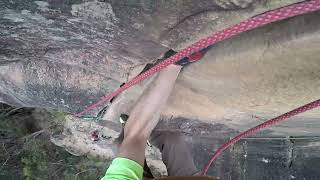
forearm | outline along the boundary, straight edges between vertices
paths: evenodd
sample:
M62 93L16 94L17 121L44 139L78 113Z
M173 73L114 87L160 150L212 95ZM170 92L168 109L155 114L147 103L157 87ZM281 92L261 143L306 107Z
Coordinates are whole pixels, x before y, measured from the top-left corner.
M177 77L181 69L181 66L174 65L170 65L159 73L158 76L154 82L140 98L132 110L129 118L126 124L124 133L125 137L130 135L137 136L137 135L146 137L147 138L149 137L152 131L157 124L159 120L158 118L153 118L160 113L163 107L166 103L169 96L174 86Z
M128 120L125 126L124 133L124 140L120 148L119 156L123 156L128 157L134 160L138 161L138 163L143 163L144 159L144 150L146 142L159 120L157 117L166 103L169 96L174 86L177 77L181 69L181 66L174 65L170 65L161 71L158 75L153 84L151 84L147 91L141 96L131 112ZM136 146L133 150L132 146ZM143 154L140 153L143 152Z

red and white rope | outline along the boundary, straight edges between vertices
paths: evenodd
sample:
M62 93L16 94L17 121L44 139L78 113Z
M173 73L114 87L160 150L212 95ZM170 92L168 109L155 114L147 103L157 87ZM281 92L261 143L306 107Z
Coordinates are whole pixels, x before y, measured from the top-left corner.
M232 37L244 32L278 21L299 15L315 11L320 9L320 0L310 0L273 10L260 15L256 16L225 29L221 31L217 32L206 38L202 39L188 47L183 49L174 55L168 58L157 65L153 67L147 71L137 76L129 81L121 87L115 91L110 94L103 97L99 100L93 104L87 107L82 111L74 115L79 117L90 111L98 106L111 99L130 87L136 84L150 76L158 72L169 65L174 63L185 57L188 57L194 53L199 51L207 47L216 43Z
M95 108L99 105L111 99L130 87L136 84L150 76L158 72L169 65L174 63L185 57L188 57L194 53L198 52L203 49L209 46L221 41L232 37L244 32L278 21L299 15L319 10L320 8L320 0L310 0L277 9L273 10L257 16L251 18L233 26L225 29L214 34L206 38L202 39L197 42L173 55L147 71L137 76L115 91L108 95L102 98L98 101L84 109L84 110L74 115L81 116L86 113ZM238 135L229 141L225 143L215 152L210 160L203 170L202 175L206 175L211 165L214 161L223 151L243 138L248 136L262 129L301 113L315 108L320 106L320 99L310 103L284 114L273 119L267 121Z
M232 139L220 146L215 152L211 158L208 163L204 168L202 172L202 175L207 175L207 173L212 163L220 156L222 152L232 145L244 138L251 135L256 132L267 127L269 127L281 121L283 121L289 119L289 118L299 114L310 110L316 108L320 106L320 99L315 101L295 109L291 111L269 120L238 135Z

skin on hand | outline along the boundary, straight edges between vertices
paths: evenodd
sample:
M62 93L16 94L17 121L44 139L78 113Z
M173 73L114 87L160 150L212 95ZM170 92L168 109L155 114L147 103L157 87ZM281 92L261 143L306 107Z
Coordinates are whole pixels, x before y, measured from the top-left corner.
M145 151L147 140L151 134L152 131L159 122L159 116L163 107L166 103L169 97L182 66L172 64L167 67L160 72L155 80L146 91L139 99L134 107L131 112L128 120L125 126L124 131L124 139L120 147L118 157L124 157L135 161L142 166L144 165L145 155Z

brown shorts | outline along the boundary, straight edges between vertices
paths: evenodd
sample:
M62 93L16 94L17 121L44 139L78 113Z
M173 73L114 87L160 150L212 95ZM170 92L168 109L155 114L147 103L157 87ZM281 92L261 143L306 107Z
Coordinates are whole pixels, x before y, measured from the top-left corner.
M192 155L190 151L190 147L188 147L183 137L180 133L168 132L158 132L156 131L152 133L150 140L152 145L154 145L159 148L161 153L162 153L162 159L165 165L166 165L167 171L169 176L190 176L197 175L199 171L198 170L195 166ZM144 167L147 168L149 167Z

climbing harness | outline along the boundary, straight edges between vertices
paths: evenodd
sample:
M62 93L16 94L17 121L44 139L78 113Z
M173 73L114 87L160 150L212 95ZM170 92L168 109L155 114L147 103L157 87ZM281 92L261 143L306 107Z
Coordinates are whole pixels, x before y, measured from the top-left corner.
M232 26L221 31L219 31L206 38L202 39L188 47L183 49L182 50L156 65L150 69L140 74L132 79L112 93L102 98L95 103L89 106L82 111L74 115L80 117L102 104L111 99L130 87L149 77L163 69L169 65L177 62L185 58L189 61L194 61L202 58L207 50L217 43L235 36L247 31L281 20L300 15L316 11L320 9L320 0L309 0L266 12L260 15L256 16ZM243 138L248 136L262 129L301 113L315 108L320 106L320 99L319 99L289 112L267 121L242 133L224 144L215 152L210 160L203 170L201 175L206 175L212 163L223 151Z

